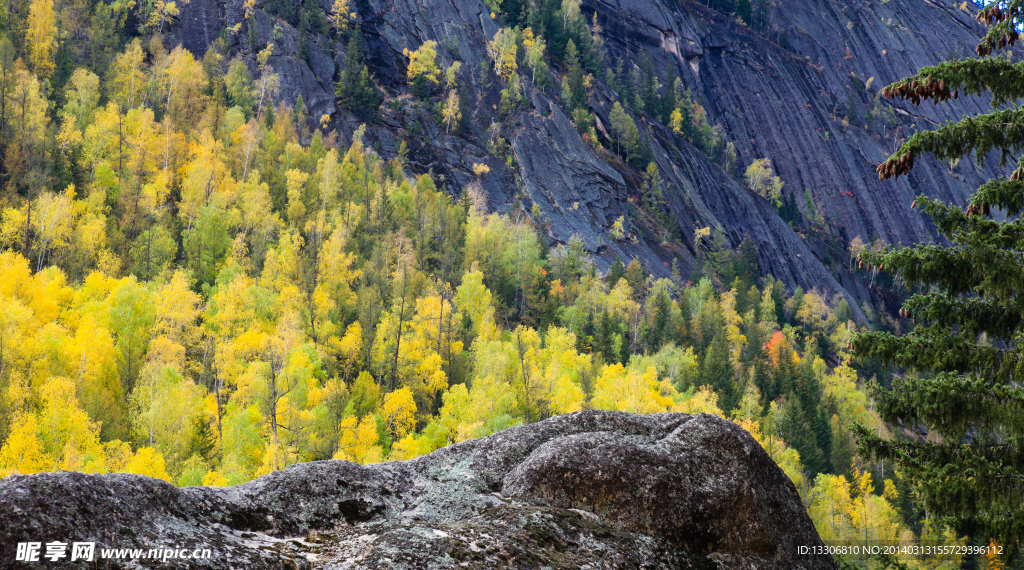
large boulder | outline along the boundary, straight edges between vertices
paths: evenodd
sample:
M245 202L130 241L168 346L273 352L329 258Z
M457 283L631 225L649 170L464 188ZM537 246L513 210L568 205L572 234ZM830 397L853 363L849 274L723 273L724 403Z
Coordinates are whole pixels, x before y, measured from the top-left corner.
M711 415L660 414L648 415L593 411L566 415L451 446L414 460L361 466L345 461L323 461L296 465L240 486L223 488L193 487L180 489L155 479L132 475L88 475L71 472L11 476L0 481L0 566L14 563L19 542L96 542L97 559L104 548L210 549L212 559L178 561L178 566L218 568L642 568L831 569L837 566L828 556L800 555L797 547L822 545L792 483L751 436L735 424ZM157 567L161 561L140 558L131 563L110 561L110 567ZM107 564L101 559L81 567Z

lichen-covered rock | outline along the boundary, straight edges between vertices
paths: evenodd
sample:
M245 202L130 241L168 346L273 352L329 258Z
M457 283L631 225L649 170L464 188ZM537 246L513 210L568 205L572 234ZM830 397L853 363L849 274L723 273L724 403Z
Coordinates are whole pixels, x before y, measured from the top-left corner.
M340 460L299 464L240 486L222 488L196 487L179 489L156 479L131 475L90 475L68 472L9 477L0 481L0 567L14 563L17 542L96 542L100 548L210 548L211 560L189 561L188 567L229 568L685 568L834 569L837 565L828 557L798 554L798 547L822 544L792 484L751 436L731 422L709 415L662 414L646 415L593 411L566 415L445 448L415 460L362 466ZM138 560L120 567L157 567L160 561Z

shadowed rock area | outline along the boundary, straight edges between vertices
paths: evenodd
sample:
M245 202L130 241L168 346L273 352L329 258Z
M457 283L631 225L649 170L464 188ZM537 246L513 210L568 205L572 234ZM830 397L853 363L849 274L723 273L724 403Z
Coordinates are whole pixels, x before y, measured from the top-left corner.
M752 437L732 422L708 415L665 414L647 415L591 411L566 415L451 446L414 460L362 466L343 461L323 461L296 465L239 486L223 488L193 487L180 489L156 479L132 475L87 475L70 471L0 479L0 565L14 564L16 543L26 541L96 541L98 548L210 548L214 559L189 562L188 567L229 568L585 568L836 569L831 558L797 554L798 547L822 544L792 484ZM160 567L159 561L138 560L135 567Z

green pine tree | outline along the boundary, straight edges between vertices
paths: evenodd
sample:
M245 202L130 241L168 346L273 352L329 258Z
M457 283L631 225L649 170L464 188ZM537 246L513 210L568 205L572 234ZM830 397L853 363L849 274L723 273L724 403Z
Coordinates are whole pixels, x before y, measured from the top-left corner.
M617 255L609 270L607 277L607 282L609 289L614 288L617 284L619 279L624 278L626 269L620 258Z
M779 423L777 427L779 435L785 440L787 444L798 451L800 458L811 478L824 470L825 466L822 452L818 445L811 423L808 419L808 414L797 398L791 397L781 399Z
M341 73L340 79L336 85L336 92L339 106L352 112L364 119L375 116L380 104L379 94L369 75L368 69L363 62L361 34L359 27L356 27L346 47L345 65Z
M749 25L752 21L752 7L751 0L738 0L736 7L736 14L744 23Z
M701 381L712 387L713 391L720 396L719 406L723 409L733 409L735 402L735 395L734 382L729 359L729 345L724 326L721 326L712 339L704 358L701 371Z
M587 102L588 94L585 86L583 69L580 62L577 49L575 43L570 39L567 44L565 61L568 69L568 83L571 96L571 101L570 103L573 108L582 108L586 106Z
M658 287L649 302L650 323L647 336L648 348L651 354L656 353L664 343L671 340L669 327L671 315L671 301L666 287Z
M936 522L973 537L998 539L1011 554L1019 550L1024 530L1024 388L1020 385L1024 366L1024 259L1024 223L1019 216L1024 206L1024 162L1022 158L1010 178L994 178L978 188L964 209L922 196L910 207L921 206L951 245L924 244L863 254L862 264L902 275L909 285L923 291L908 298L900 312L920 323L911 333L899 336L879 331L858 335L852 343L857 354L892 363L908 372L888 389L874 385L873 394L883 420L912 429L925 426L933 437L881 437L859 428L860 448L895 463L913 485ZM1024 145L1024 110L1017 105L1024 96L1024 64L991 54L1015 43L1024 18L1024 0L993 1L977 17L991 27L976 49L979 57L944 62L888 86L881 93L916 103L929 98L936 104L961 95L991 96L992 111L944 124L936 130L916 133L878 169L880 180L907 174L917 158L927 154L949 161L973 152L979 159L997 149L1004 159ZM1002 210L1006 218L991 219L993 209Z
M643 105L643 109L649 116L656 116L659 108L658 89L658 83L657 76L654 71L653 63L649 55L645 52L640 59L640 70L641 74L640 91L639 95Z
M610 114L610 118L612 129L616 136L616 143L617 151L620 147L625 153L625 159L632 161L639 157L639 134L637 125L631 116L625 111L620 103L616 101Z

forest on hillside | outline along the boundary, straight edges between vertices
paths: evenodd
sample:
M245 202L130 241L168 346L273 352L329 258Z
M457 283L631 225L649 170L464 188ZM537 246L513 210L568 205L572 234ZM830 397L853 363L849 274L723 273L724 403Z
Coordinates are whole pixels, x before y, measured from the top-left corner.
M876 361L851 357L847 343L864 326L843 297L796 289L761 274L750 242L730 250L717 228L696 228L700 262L691 274L656 279L635 260L619 260L602 272L578 239L551 248L540 211L516 205L506 213L491 212L479 181L490 169L478 164L476 181L455 196L439 189L429 175L413 176L402 153L387 161L357 132L349 138L329 128L330 118L309 117L302 100L278 102L270 44L253 63L232 56L220 41L199 58L161 36L175 5L159 1L142 9L129 2L14 0L4 8L0 55L0 476L56 470L150 475L178 485L235 485L299 462L337 458L364 463L408 459L505 428L583 409L718 414L746 428L792 479L824 540L965 543L967 539L932 526L898 471L856 453L851 428L855 423L885 434L865 387L892 375ZM646 70L624 73L603 57L573 2L562 3L556 12L524 15L494 36L493 64L505 83L501 105L517 106L519 71L559 88L586 142L600 147L587 107L588 69L607 71L635 108L666 121L735 173L735 155L689 93L650 81ZM388 94L375 87L360 59L360 34L343 0L309 24L330 27L349 48L338 86L339 103L367 114L380 104L422 109L443 129L464 122L458 62L439 67L429 43L409 53L409 94ZM646 163L634 120L617 103L614 152L639 168ZM657 169L647 169L637 214L651 217L671 240L679 225L663 218ZM769 162L746 171L748 184L786 210ZM904 559L918 568L958 568L960 556ZM862 306L874 326L896 331L908 324ZM491 149L504 161L504 141L497 137Z

